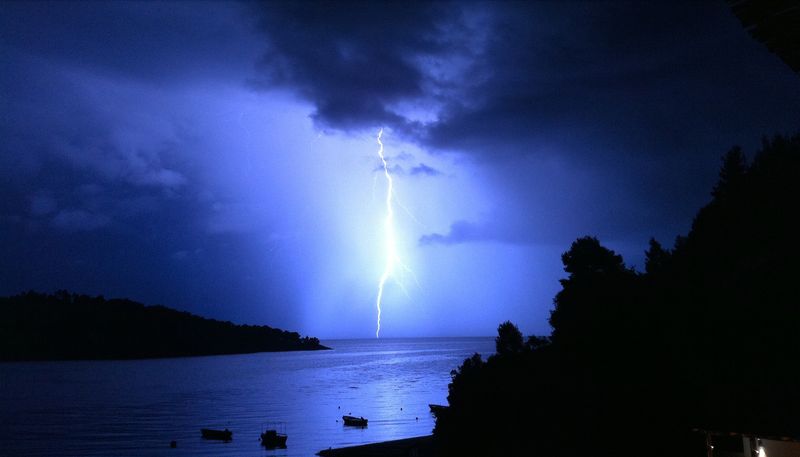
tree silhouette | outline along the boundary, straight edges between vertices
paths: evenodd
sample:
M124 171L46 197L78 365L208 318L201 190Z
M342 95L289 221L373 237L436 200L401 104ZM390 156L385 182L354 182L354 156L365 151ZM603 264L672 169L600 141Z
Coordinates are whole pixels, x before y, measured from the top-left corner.
M301 338L299 334L265 326L238 325L205 318L160 306L147 306L125 299L107 300L101 296L91 297L61 290L52 295L31 292L11 297L0 297L0 360L121 359L298 350L325 349L316 338Z
M604 339L609 319L626 319L630 317L621 315L624 306L629 299L629 284L637 278L634 271L625 267L622 257L613 251L602 246L597 238L586 236L573 242L570 249L562 255L564 270L569 274L568 278L560 280L563 289L554 298L554 307L549 320L552 327L552 341L560 345L595 345Z
M698 211L688 235L678 237L670 250L651 238L646 254L644 274L626 267L622 258L593 237L578 238L561 257L567 276L554 300L551 337L531 337L521 346L522 335L510 321L498 326L497 353L484 362L475 355L453 373L447 414L438 418L434 432L444 455L516 455L569 456L596 455L701 456L707 453L701 437L690 432L694 428L785 436L800 436L796 418L800 413L800 332L796 331L800 318L795 281L800 250L795 220L800 178L800 135L767 139L748 165L740 148L732 148L723 158L718 182L714 187L711 201Z
M509 321L507 321L499 325L498 330L498 335L495 340L496 344L496 354L512 354L522 352L524 348L523 337L517 326Z
M728 194L734 192L741 186L748 169L745 157L740 147L737 146L728 151L722 158L722 165L720 170L718 183L714 187L711 195L717 199L727 198Z
M659 242L653 238L649 239L649 247L645 254L645 270L647 274L654 275L665 270L667 267L671 256L669 252L663 248Z

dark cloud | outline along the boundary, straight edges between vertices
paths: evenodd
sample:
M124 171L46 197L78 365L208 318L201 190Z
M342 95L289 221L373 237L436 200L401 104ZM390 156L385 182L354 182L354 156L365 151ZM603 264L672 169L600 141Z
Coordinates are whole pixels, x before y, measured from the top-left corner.
M53 212L57 207L56 199L46 193L38 193L30 197L30 213L35 216L44 216Z
M253 82L259 87L284 87L297 92L315 104L314 119L320 127L348 130L386 124L408 135L420 127L420 123L403 114L397 104L410 101L428 102L446 88L436 67L456 53L465 51L463 37L466 33L459 8L443 3L417 3L412 6L401 2L271 2L260 5L261 28L268 38L268 49L261 62L262 76Z
M263 48L245 7L235 3L213 2L3 2L0 18L0 160L0 296L32 289L47 291L68 287L78 292L121 296L193 310L222 318L263 322L268 308L251 306L270 297L284 304L292 300L284 294L286 281L282 272L270 272L248 286L242 278L267 270L262 258L253 254L253 246L263 242L259 237L230 230L209 216L215 202L198 197L210 187L202 172L208 150L218 153L209 139L225 134L224 128L207 132L190 122L201 120L213 125L227 120L214 94L227 87L248 96L253 92L245 85ZM175 268L169 253L188 252L180 269ZM231 305L230 311L213 307Z
M595 162L602 157L646 156L656 160L675 155L693 159L695 147L716 145L721 134L733 142L756 139L766 131L794 127L788 120L800 116L800 95L796 77L749 38L723 4L688 2L656 4L652 2L616 3L532 3L496 9L486 58L476 63L491 75L472 90L469 103L453 101L444 108L440 120L425 131L424 141L433 147L494 156L557 153ZM707 152L716 158L719 150Z
M408 169L399 164L393 164L389 165L387 169L390 174L397 176L401 175L420 176L430 176L430 177L442 175L442 172L423 163L419 163L419 164ZM384 169L383 165L378 165L372 171L378 173L383 173ZM387 162L391 163L392 158L387 158Z
M422 236L419 240L419 245L431 245L440 244L444 245L459 244L471 242L498 241L503 241L497 234L477 224L461 220L453 223L450 227L448 232L444 234L434 233Z
M438 176L442 174L442 172L438 170L423 163L419 163L419 164L411 169L409 173L411 175Z
M216 3L57 2L5 2L0 20L0 109L4 114L0 123L0 175L5 196L0 212L51 219L51 227L75 230L98 229L109 225L124 213L162 208L180 192L188 192L192 170L183 159L191 153L194 132L180 120L171 94L213 81L231 81L242 88L259 52L241 6Z
M646 155L653 158L677 154L690 158L695 145L709 145L722 133L735 143L771 130L794 127L786 119L800 116L800 93L795 75L751 40L723 4L692 2L557 2L525 2L453 4L351 3L317 2L264 7L262 26L267 35L269 50L263 60L263 85L289 87L316 105L315 120L321 127L347 130L387 123L429 148L472 153L490 157L526 154L574 154L587 161L600 156ZM416 122L413 113L396 109L401 102L418 103L423 99L439 114L434 122Z
M251 31L244 9L219 2L110 2L76 1L72 2L4 2L0 23L0 46L5 59L17 54L23 54L75 69L84 69L122 80L138 80L156 84L186 84L202 79L228 77L244 82L257 54L257 46L246 46Z
M386 168L390 174L395 175L402 175L406 174L405 168L398 164L390 165ZM374 173L379 173L384 174L384 168L382 164L377 166L373 170Z
M108 216L101 214L96 214L80 209L65 209L60 211L53 217L52 222L55 227L71 231L92 231L107 226L111 221Z
M752 152L761 135L796 129L800 113L800 79L745 32L723 3L679 2L321 2L243 2L4 2L0 18L0 250L0 293L15 293L27 288L50 290L67 286L82 292L123 295L172 305L214 303L230 305L231 310L193 308L228 319L282 313L295 324L296 289L307 291L308 258L288 254L281 265L267 265L265 258L298 227L337 226L332 220L322 224L310 200L329 198L292 173L283 173L309 154L292 140L309 132L291 131L290 117L311 113L317 128L349 132L384 126L390 136L417 144L426 153L451 153L453 181L417 179L411 193L437 192L455 221L447 229L421 237L422 246L486 242L566 247L574 237L590 234L643 247L652 234L666 242L689 227L693 213L707 198L722 152L737 142ZM388 150L391 173L435 177L442 173L402 150ZM267 139L255 132L269 123L275 136ZM463 199L458 185L472 186ZM277 93L291 92L301 103Z
M563 168L541 179L565 190L551 199L564 205L536 201L536 193L548 194L548 185L498 174L498 184L524 201L489 224L455 223L449 233L429 235L422 243L451 243L482 239L529 240L537 237L524 234L531 221L518 215L533 213L559 222L564 233L597 226L621 238L632 231L679 234L705 199L716 174L719 156L736 143L753 150L762 135L795 130L800 116L800 78L749 36L723 2L528 2L391 4L317 3L262 9L262 27L270 47L262 66L262 84L292 89L317 107L313 118L320 127L351 130L383 123L430 151L448 151L463 154L490 168L505 161L530 172L525 157L562 162ZM603 186L595 186L595 195L579 199L563 182L581 184L578 170L592 170L607 177ZM421 119L404 106L422 106L436 115ZM618 211L599 214L589 205L615 207Z

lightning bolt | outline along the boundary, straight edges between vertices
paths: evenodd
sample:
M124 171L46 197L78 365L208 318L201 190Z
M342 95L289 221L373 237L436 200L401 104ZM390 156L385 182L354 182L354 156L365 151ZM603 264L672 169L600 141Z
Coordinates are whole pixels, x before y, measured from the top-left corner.
M377 318L376 338L379 338L381 325L381 307L385 284L389 278L393 278L408 298L408 292L404 284L394 275L396 267L400 267L404 278L406 273L410 275L419 288L419 282L415 274L407 265L402 262L397 249L394 219L394 205L397 205L405 211L411 219L422 225L405 207L398 202L394 190L394 183L384 152L384 146L382 140L383 128L378 131L376 140L379 146L378 152L387 184L386 199L386 215L384 221L384 226L386 261L384 271L379 280L376 300Z
M379 281L376 301L377 315L377 319L376 338L379 338L381 314L381 305L385 283L392 274L397 260L394 225L393 196L393 190L394 184L393 179L389 171L387 162L384 153L384 146L381 140L383 132L382 127L378 133L376 141L379 145L378 154L382 163L385 178L387 182L386 205L386 216L384 221L386 257L386 263L384 271Z
M394 184L384 153L384 146L381 140L383 132L382 127L377 136L377 142L379 146L378 155L382 164L385 178L387 182L386 203L386 214L384 222L386 258L386 262L384 271L379 280L376 300L377 318L376 338L379 338L381 318L381 306L385 283L393 273L396 264L400 263L397 253L394 225L394 212L393 208L394 192Z

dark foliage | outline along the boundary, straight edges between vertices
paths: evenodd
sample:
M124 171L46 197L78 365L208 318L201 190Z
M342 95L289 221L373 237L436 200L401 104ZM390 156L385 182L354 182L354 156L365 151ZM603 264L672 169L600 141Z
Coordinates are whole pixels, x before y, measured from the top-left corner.
M646 253L645 274L626 267L622 258L592 237L578 238L562 258L568 278L561 280L562 290L556 295L550 321L553 330L551 338L531 337L521 346L522 336L510 321L498 328L497 353L484 362L477 353L453 373L449 394L450 408L438 418L434 432L443 455L566 456L591 455L705 455L704 439L690 430L696 428L800 437L800 390L800 307L795 280L800 252L795 221L800 177L800 137L766 139L750 165L737 147L724 156L718 184L713 189L711 202L699 211L687 236L678 238L670 251L653 239Z
M509 321L506 321L498 326L498 336L496 339L496 352L499 354L510 354L522 352L524 348L523 336L517 327Z
M16 296L0 298L0 360L124 359L206 355L276 351L327 349L316 338L302 337L297 333L263 326L239 325L205 318L161 306L147 306L125 299L106 300L102 296L94 297L59 291L52 295L30 292Z
M800 26L800 12L796 0L726 0L733 12L753 38L764 44L768 49L779 57L796 72L800 73Z

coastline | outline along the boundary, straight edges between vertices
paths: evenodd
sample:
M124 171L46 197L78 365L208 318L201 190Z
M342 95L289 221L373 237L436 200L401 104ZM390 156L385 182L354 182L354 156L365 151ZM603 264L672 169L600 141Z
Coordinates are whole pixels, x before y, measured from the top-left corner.
M159 305L149 306L127 299L106 299L102 296L94 297L60 290L50 295L31 291L13 296L0 297L0 312L4 317L0 322L0 360L7 362L87 360L132 360L188 357L331 349L320 344L318 338L301 335L297 332L261 325L238 324L205 317Z
M369 444L338 448L331 448L317 452L317 455L321 457L405 457L411 455L419 457L435 457L436 454L434 446L433 435L420 436L396 440L392 440Z

